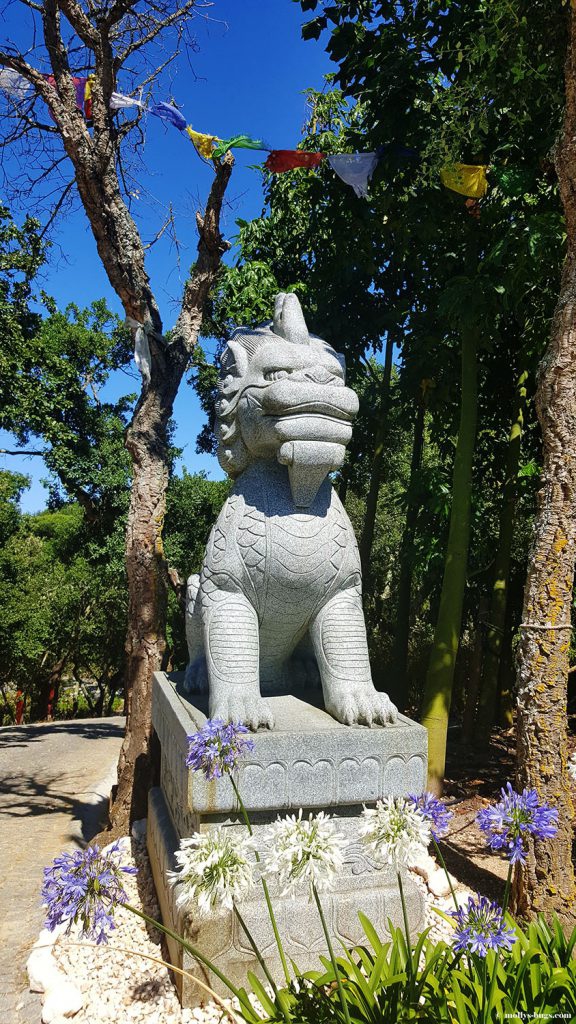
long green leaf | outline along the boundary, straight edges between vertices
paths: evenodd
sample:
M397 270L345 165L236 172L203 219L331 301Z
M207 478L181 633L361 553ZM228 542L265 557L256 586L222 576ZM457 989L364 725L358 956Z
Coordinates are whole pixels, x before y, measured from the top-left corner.
M276 1013L276 1005L270 998L263 985L257 977L252 971L247 971L247 977L250 985L267 1014L273 1018Z
M371 944L376 956L380 953L382 947L382 943L374 927L371 922L366 916L366 915L359 911L358 915L361 925L366 936Z
M466 1007L466 1004L457 979L452 976L451 990L454 1000L455 1008L456 1006L458 1024L467 1024L471 1019L468 1015Z

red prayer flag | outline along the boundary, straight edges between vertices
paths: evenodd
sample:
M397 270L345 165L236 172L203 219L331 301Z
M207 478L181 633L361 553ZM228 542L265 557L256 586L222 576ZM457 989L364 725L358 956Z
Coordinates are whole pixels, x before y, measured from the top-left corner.
M84 107L85 93L87 78L72 76L72 82L74 86L76 95L76 107L84 114ZM44 74L43 77L49 85L56 89L56 81L53 75ZM54 118L50 110L50 115L54 121Z
M325 157L326 154L321 152L309 152L298 150L272 150L265 163L265 167L273 173L281 173L299 167L312 168L318 166Z

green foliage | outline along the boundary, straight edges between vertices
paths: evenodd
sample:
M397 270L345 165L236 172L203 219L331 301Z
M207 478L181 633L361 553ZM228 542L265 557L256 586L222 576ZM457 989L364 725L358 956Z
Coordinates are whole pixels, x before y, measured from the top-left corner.
M356 132L352 118L342 134L340 149L388 147L370 190L369 215L385 256L369 288L384 295L389 325L395 318L403 337L399 395L412 396L423 379L434 382L428 396L428 448L436 448L435 493L422 494L413 553L415 632L425 636L435 617L440 573L429 576L429 599L421 603L418 588L419 565L439 568L445 541L444 523L452 505L450 481L459 398L459 353L461 332L480 325L479 425L472 494L472 539L464 622L477 617L481 594L490 586L490 566L499 530L507 438L514 407L514 391L519 374L528 370L532 391L536 365L543 351L559 286L564 233L551 154L562 111L566 17L561 5L520 3L450 2L384 3L367 0L314 3L304 1L301 6L315 15L305 28L305 36L324 39L337 68L334 81L359 118ZM439 171L449 161L488 164L489 191L475 210L440 184ZM522 487L513 550L511 579L523 576L535 489ZM524 445L524 462L535 465L538 455L538 436L530 403ZM341 211L334 207L341 224L330 225L335 239L342 225ZM384 651L390 631L390 620L384 623ZM387 536L391 521L378 523ZM543 17L549 30L543 38L541 27ZM517 620L518 606L511 611L510 622ZM511 588L519 601L521 585Z
M27 478L4 471L0 475L0 683L6 723L14 719L14 694L18 688L26 695L26 717L31 720L45 716L49 689L62 687L55 714L67 718L72 712L96 715L111 712L117 691L122 687L127 606L124 554L125 513L119 514L106 535L86 517L85 509L76 502L61 503L59 507L33 515L22 515L17 504ZM228 481L208 481L203 474L185 474L170 481L164 543L169 563L177 568L183 578L199 569L208 533L229 491ZM173 598L170 607L168 637L175 666L183 669L187 660L184 632L183 610Z
M518 939L510 952L498 956L490 950L485 960L475 954L461 955L445 942L431 940L428 929L420 935L416 945L409 951L402 931L390 924L390 940L382 941L368 919L361 913L360 917L366 937L366 943L347 950L338 960L350 1018L356 1024L397 1024L404 1021L425 1021L429 1024L475 1024L506 1019L515 1020L557 1017L561 1014L571 1021L576 1011L576 961L573 955L576 942L576 928L568 938L556 918L549 925L542 916L524 928L507 919ZM298 978L288 993L290 1019L302 1024L342 1023L344 1018L336 987L333 967L329 960L322 958L324 971L310 971ZM274 1008L266 1019L276 1024L284 1019ZM486 983L495 973L493 987Z
M0 685L5 696L20 688L27 700L27 717L33 720L45 715L50 688L57 690L62 679L74 678L82 688L92 713L104 713L120 684L126 616L122 550L122 522L102 547L87 532L83 509L77 504L67 504L56 510L29 516L20 514L16 502L21 485L17 478L13 483L13 515L11 532L0 546Z
M171 478L167 495L167 507L165 521L165 549L169 564L177 568L180 575L185 578L194 572L199 572L209 533L230 490L230 484L228 480L217 481L209 480L204 473L190 474L185 468L182 476Z
M230 484L228 480L218 481L208 480L204 473L190 474L185 469L182 476L170 479L167 494L167 505L164 529L164 540L166 556L169 565L177 569L180 578L185 581L190 574L200 572L205 546L211 529L229 492ZM172 663L175 669L185 669L188 659L185 635L183 609L172 592L169 596L168 625L168 640L172 655Z
M100 395L112 371L125 367L131 358L130 340L125 328L100 299L84 311L71 304L62 314L50 305L50 314L37 325L33 335L10 339L0 353L0 426L14 434L21 446L40 438L45 462L53 474L51 485L52 501L57 503L72 497L80 501L91 515L106 524L125 506L129 474L129 458L124 449L124 430L134 397L129 395L114 402L104 401Z
M18 529L20 517L18 503L24 490L29 486L29 478L22 474L14 473L4 470L0 470L0 545L5 545L8 540Z
M40 224L32 218L27 217L23 225L19 228L11 218L9 210L0 203L0 326L4 344L10 346L18 343L21 338L31 336L37 328L40 318L30 307L32 280L44 261L46 248L39 233Z

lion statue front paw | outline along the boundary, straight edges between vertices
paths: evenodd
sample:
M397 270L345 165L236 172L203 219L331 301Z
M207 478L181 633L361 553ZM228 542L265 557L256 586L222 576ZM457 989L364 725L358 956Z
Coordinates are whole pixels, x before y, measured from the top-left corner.
M215 719L221 719L225 722L243 723L252 731L256 731L260 728L272 729L274 725L274 717L268 702L252 691L242 691L241 686L236 689L233 685L226 693L211 698L210 705L210 718Z
M386 694L377 692L372 688L364 690L352 690L332 696L326 702L326 709L341 723L347 725L354 725L358 724L370 726L379 724L384 725L395 723L398 719L398 710Z

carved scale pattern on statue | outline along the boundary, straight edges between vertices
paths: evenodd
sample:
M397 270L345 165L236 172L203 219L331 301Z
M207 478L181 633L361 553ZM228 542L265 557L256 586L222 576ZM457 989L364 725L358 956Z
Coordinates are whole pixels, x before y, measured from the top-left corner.
M296 297L280 295L277 300L274 323L252 331L235 332L222 356L222 396L218 406L221 463L237 480L210 536L200 577L190 577L187 600L187 634L190 658L185 682L188 690L210 689L210 716L245 722L253 729L273 725L270 707L260 693L288 692L321 682L326 709L344 724L385 724L396 719L396 710L385 694L375 692L371 678L361 597L360 561L351 523L329 480L328 473L341 465L357 405L356 395L345 386L342 360L326 342L309 335Z

